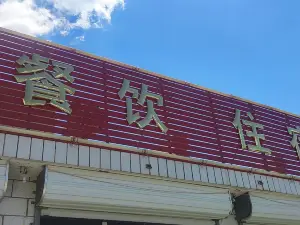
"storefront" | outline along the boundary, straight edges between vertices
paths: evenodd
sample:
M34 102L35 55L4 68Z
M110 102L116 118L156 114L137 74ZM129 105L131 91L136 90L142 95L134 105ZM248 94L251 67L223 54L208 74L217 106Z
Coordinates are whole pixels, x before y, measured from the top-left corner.
M300 169L298 140L300 117L272 108L220 93L123 64L94 56L0 28L0 157L0 225L21 224L45 225L52 224L122 225L128 224L225 225L234 224L271 225L300 224L298 209L300 205Z

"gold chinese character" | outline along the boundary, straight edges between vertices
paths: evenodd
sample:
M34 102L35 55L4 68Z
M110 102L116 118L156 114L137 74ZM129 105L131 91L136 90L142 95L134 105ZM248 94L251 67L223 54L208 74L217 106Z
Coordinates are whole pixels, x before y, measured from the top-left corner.
M141 118L139 112L135 113L133 113L132 106L132 99L133 98L139 100L136 102L141 105L144 105L145 102L147 97L154 99L156 99L158 106L163 106L163 97L159 95L152 93L148 92L148 86L144 84L142 84L141 95L137 89L130 87L130 81L124 78L122 86L118 93L120 100L124 98L126 93L128 92L132 94L131 98L127 97L126 96L127 118L128 124L137 123L140 128L143 128L150 124L150 123L153 119L157 125L163 132L167 132L168 129L159 118L155 111L153 101L151 100L147 100L147 114L145 118L140 120L139 119Z
M241 120L241 114L240 110L236 109L235 117L233 122L232 123L236 129L238 129L240 139L242 147L242 149L247 149L247 147L251 151L263 152L264 153L269 155L271 154L271 150L267 148L262 147L260 141L261 140L265 140L265 136L262 134L258 134L258 130L256 129L263 129L263 125L253 122L254 118L252 114L249 111L247 114L250 119L250 121L246 120ZM244 133L242 125L242 123L247 126L250 126L252 129L252 131L247 131L246 134L249 138L250 137L254 138L255 142L256 145L247 145L244 137Z
M23 67L17 68L18 73L22 73L20 74L27 73L32 73L46 70L48 66L49 62L49 59L41 56L37 54L33 54L32 57L32 59L29 59L29 57L25 55L21 56L16 62L20 65L25 67Z
M74 70L71 66L56 62L53 61L54 71L51 76L46 70L49 64L49 59L38 55L34 53L31 60L28 56L23 56L18 59L17 62L21 67L17 68L18 73L25 75L14 75L17 82L26 82L26 87L25 96L23 100L24 105L29 105L33 106L44 105L46 104L48 99L50 104L56 107L65 112L70 114L72 111L69 104L66 99L66 93L74 94L76 90L68 86L54 78L64 78L72 83L75 79L70 76L70 73Z
M56 78L64 78L68 81L72 83L74 82L74 78L72 77L71 77L70 73L74 71L74 68L72 66L62 63L56 61L52 61L52 66L53 64L54 68L53 70L55 71L52 75Z
M300 160L300 151L298 139L298 134L300 134L300 128L298 125L296 128L292 128L288 127L288 132L291 136L292 134L292 140L290 142L293 148L295 148L297 152L298 157Z

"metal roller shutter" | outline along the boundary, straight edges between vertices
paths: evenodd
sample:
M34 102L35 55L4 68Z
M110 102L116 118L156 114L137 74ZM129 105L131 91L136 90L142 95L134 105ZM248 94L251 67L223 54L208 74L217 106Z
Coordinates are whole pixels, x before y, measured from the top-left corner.
M75 217L93 217L97 218L100 215L106 219L117 217L133 221L156 222L168 223L169 220L174 224L205 224L198 222L203 221L207 224L214 224L213 219L222 219L228 216L232 210L232 206L231 197L227 189L216 188L178 182L167 180L117 174L58 167L46 167L44 171L39 177L37 191L37 201L39 206L44 208L43 213L52 216L63 216L67 215Z
M247 219L246 224L260 225L261 224L266 225L264 224L271 225L300 225L300 215L299 211L300 205L300 199L298 196L278 195L274 194L258 193L250 193L252 205L252 213L251 218Z

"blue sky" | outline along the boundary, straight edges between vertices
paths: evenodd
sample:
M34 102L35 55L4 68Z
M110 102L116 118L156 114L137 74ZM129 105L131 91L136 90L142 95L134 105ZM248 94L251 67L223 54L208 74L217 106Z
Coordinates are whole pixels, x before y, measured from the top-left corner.
M67 37L48 35L42 37L64 45L68 45L98 55L190 82L222 92L238 96L298 114L300 114L299 88L300 84L300 1L296 0L284 1L280 0L170 0L125 0L125 6L124 10L120 7L112 12L111 24L105 22L102 29L73 29ZM85 41L74 41L74 36L85 35Z

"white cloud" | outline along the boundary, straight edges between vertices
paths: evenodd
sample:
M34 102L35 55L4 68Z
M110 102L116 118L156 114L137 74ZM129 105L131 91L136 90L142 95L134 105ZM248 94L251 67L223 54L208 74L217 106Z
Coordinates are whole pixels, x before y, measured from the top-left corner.
M54 31L59 31L62 36L68 35L70 30L79 28L80 29L101 28L104 21L110 23L113 11L118 7L124 7L124 0L0 0L0 26L31 35L36 36L47 34Z
M66 36L70 33L69 32L65 30L61 30L63 31L60 31L60 33L62 36Z
M82 35L75 38L80 41L85 41L85 37L86 36Z
M0 26L3 27L8 28L36 36L37 35L42 35L48 33L56 27L60 25L59 23L59 19L54 16L48 9L44 8L37 8L33 1L34 0L26 0L22 1L14 0L9 0L5 1L0 1Z

